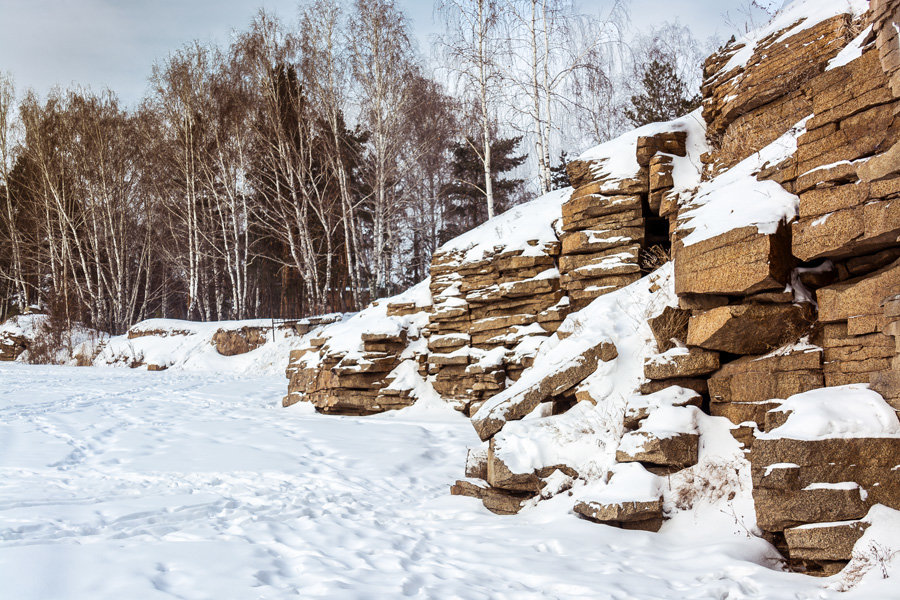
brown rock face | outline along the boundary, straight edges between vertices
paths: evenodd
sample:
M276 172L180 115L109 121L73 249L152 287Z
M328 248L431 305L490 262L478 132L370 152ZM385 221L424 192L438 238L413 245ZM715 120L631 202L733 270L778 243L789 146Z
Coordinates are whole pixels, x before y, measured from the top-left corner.
M760 41L745 66L723 71L730 58L741 46L733 41L707 59L704 67L703 102L703 116L713 134L724 134L738 117L781 98L789 97L807 81L824 70L826 64L850 39L850 20L845 14L821 22L812 27L801 27L797 23ZM802 104L782 120L789 126L810 113ZM728 162L733 165L744 156L738 155ZM786 108L778 108L784 113Z
M870 378L871 388L883 396L888 403L900 413L900 294L889 297L884 303L884 318L887 323L883 329L884 334L894 338L894 355L891 361L890 369L873 374Z
M891 337L882 333L875 333L863 335L850 335L847 322L825 324L822 344L824 348L824 369L826 386L844 385L851 383L868 383L871 377L878 373L890 369L892 358L895 352L895 345Z
M862 518L869 509L862 497L859 489L833 489L823 488L799 490L787 490L764 488L754 488L753 494L758 526L765 531L781 531L787 528L808 523L815 523L839 521Z
M837 438L808 441L784 438L756 438L749 453L758 521L761 527L770 532L805 523L837 521L861 518L868 508L877 503L900 509L900 482L897 478L895 468L900 462L900 438ZM859 489L847 489L846 481L858 484L866 493L861 495ZM778 465L791 465L790 469L774 468ZM836 487L820 484L841 484Z
M669 387L676 386L686 388L704 396L708 394L708 387L707 380L701 377L687 378L678 378L659 380L652 380L642 383L639 389L640 393L646 395L658 392Z
M788 528L784 532L791 559L806 561L850 561L854 544L858 541L868 526L866 522L856 521L849 521L840 523Z
M819 307L819 320L825 323L852 320L865 316L874 315L883 316L883 301L900 290L900 259L890 265L863 277L821 288L815 293ZM855 334L871 333L877 329L871 326L870 330L854 330Z
M714 416L721 416L727 418L736 425L748 423L752 423L762 429L766 422L766 418L768 411L779 406L781 402L773 401L739 402L712 402L710 406L710 413Z
M900 97L900 37L897 33L900 28L900 7L896 0L873 0L871 4L873 32L883 72L889 77L889 85L895 97Z
M690 319L687 340L688 345L740 355L763 354L796 339L808 328L812 321L809 305L768 304L725 305L696 315Z
M793 254L802 260L812 260L820 258L845 258L854 254L875 251L895 244L900 232L900 201L895 199L881 202L869 202L861 205L839 210L820 216L802 218L793 225Z
M632 462L639 462L655 466L683 468L696 464L698 459L699 434L682 433L674 434L669 437L659 437L652 433L639 430L625 435L630 438L629 446L633 443L640 448L636 451L619 449L616 453L616 460L623 463Z
M802 260L824 258L843 259L896 246L900 231L900 206L897 199L900 192L900 121L896 97L891 91L877 51L873 49L845 65L825 73L811 82L809 93L813 100L814 117L808 121L806 133L798 139L797 162L800 217L793 225L793 254Z
M791 254L789 229L782 226L774 236L759 233L756 225L732 230L724 234L687 246L680 242L675 243L675 286L677 295L695 294L747 295L766 290L783 290L789 281L793 262Z
M871 376L871 388L883 396L888 403L896 410L900 413L900 366L893 366L892 370L880 372Z
M795 351L780 355L746 356L727 364L709 378L710 399L715 403L750 402L761 402L773 399L784 399L794 394L824 386L821 349L806 351Z
M646 360L644 366L644 377L653 380L658 380L685 377L693 377L710 374L719 368L719 353L698 348L691 348L685 353L660 355L651 357Z
M575 512L592 521L625 529L635 529L655 532L659 530L662 524L662 498L654 501L628 501L608 504L592 501L577 503L574 508Z

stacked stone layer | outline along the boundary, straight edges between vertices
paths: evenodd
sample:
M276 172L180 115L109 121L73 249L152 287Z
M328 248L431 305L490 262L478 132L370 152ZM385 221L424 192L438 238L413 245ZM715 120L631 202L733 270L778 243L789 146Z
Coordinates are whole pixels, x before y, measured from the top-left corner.
M282 401L285 408L302 400L312 403L319 412L333 414L368 415L411 405L415 401L410 388L399 388L393 385L395 371L404 361L411 361L414 366L423 366L424 358L419 350L419 333L414 321L398 317L423 316L423 308L407 303L386 305L385 319L398 318L399 330L395 332L362 332L358 348L350 351L343 347L331 349L327 330L314 325L306 332L310 337L308 346L291 352L286 374L289 380L288 393Z
M485 399L503 390L508 379L514 380L528 366L540 341L554 333L570 309L561 289L557 265L559 243L540 244L536 241L530 250L506 251L502 248L476 262L465 262L464 252L437 253L432 262L431 292L435 307L429 319L427 368L435 389L442 397L456 404L460 409L472 414Z
M568 171L574 190L570 200L563 205L560 268L562 286L577 310L597 297L616 290L641 278L641 252L656 245L669 247L667 226L655 227L654 219L659 219L665 193L674 187L672 157L686 155L686 131L663 131L650 136L638 137L634 149L639 170L630 178L612 178L604 171L604 161L574 161L568 165Z

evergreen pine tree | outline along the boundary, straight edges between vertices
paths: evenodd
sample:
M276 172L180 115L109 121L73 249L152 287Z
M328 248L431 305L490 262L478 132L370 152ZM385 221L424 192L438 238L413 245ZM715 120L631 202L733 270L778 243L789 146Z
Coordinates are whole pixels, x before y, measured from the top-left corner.
M465 140L453 145L451 163L452 181L441 188L441 193L444 203L444 223L441 234L442 242L457 236L477 226L487 220L487 210L483 188L484 184L484 176L483 165L475 151L471 140ZM527 157L515 154L522 137L494 139L491 145L492 161L492 180L496 213L500 214L511 207L517 193L523 185L523 180L502 177L522 164Z
M551 167L551 190L561 189L571 185L568 174L566 169L568 162L567 152L563 150L560 154L558 165Z
M643 67L641 78L642 93L631 97L632 108L625 108L624 114L634 127L638 127L651 123L671 120L692 111L700 105L701 99L700 94L690 95L686 83L678 74L672 60L657 52L653 52L649 61Z

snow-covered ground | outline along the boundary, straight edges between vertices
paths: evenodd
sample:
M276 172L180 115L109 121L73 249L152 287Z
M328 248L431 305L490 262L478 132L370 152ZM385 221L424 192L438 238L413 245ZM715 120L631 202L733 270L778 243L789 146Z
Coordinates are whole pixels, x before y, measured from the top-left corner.
M827 581L767 569L768 545L729 524L729 515L693 521L689 512L667 523L660 534L615 529L583 521L562 508L566 498L552 499L511 518L489 514L477 500L449 496L448 487L461 473L466 447L478 441L468 420L447 408L422 406L370 418L328 417L279 406L285 383L280 377L255 378L196 373L1 364L0 369L0 597L13 599L118 598L273 598L296 597L361 598L772 598L891 597L890 579L843 594L824 590Z

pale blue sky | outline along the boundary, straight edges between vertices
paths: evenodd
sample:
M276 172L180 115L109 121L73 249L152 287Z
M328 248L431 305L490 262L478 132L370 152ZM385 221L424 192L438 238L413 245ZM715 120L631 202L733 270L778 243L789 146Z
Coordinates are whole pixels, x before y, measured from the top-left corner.
M43 94L54 85L86 84L96 89L111 87L127 103L136 102L144 93L152 64L174 49L192 40L227 42L231 30L245 27L259 7L263 6L286 19L294 19L298 0L0 0L0 22L4 26L0 38L0 71L11 72L20 91L30 86ZM720 39L728 38L733 32L725 22L725 12L737 15L740 7L748 5L749 0L627 0L633 24L638 29L676 20L689 25L701 41L714 36ZM438 30L433 20L433 0L397 0L409 16L425 51L429 34ZM609 4L609 0L579 0L583 10L596 12Z

